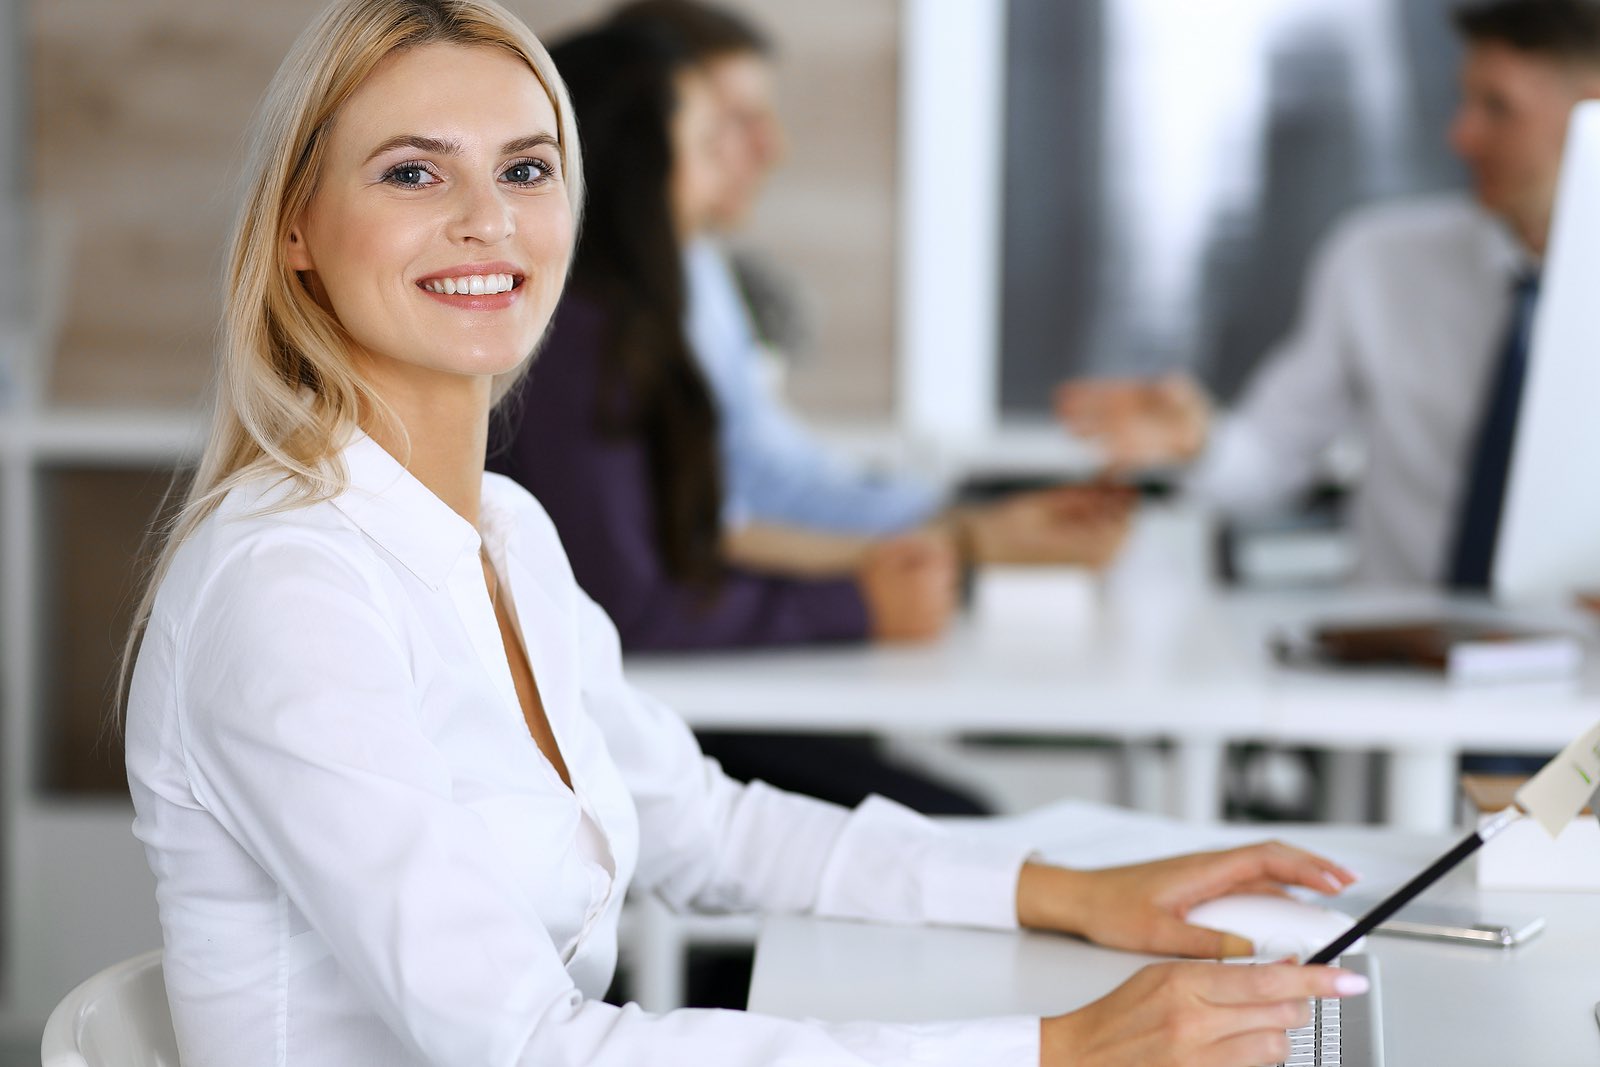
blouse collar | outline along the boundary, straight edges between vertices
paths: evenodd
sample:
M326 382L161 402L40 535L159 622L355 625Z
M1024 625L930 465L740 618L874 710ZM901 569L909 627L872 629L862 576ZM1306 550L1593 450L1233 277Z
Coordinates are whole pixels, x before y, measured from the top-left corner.
M465 553L476 553L483 543L477 530L423 484L367 434L358 432L340 453L349 479L347 489L332 501L362 531L432 589L438 590Z

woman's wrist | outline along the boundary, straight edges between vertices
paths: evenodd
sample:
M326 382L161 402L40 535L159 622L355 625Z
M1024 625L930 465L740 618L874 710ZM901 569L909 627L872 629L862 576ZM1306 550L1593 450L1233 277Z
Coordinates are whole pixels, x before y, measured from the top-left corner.
M1073 1059L1073 1049L1069 1034L1070 1027L1069 1016L1041 1017L1040 1024L1040 1067L1054 1067L1071 1063Z
M1040 863L1029 862L1024 864L1018 877L1017 914L1019 926L1029 929L1047 930L1087 936L1090 924L1089 891L1095 872L1074 870Z
M969 571L980 562L980 543L976 509L970 506L955 506L944 512L931 523L932 528L947 539L955 552L958 565L963 571Z
M958 570L959 602L964 607L970 606L974 595L976 570L980 562L979 547L974 521L974 509L963 506L950 508L930 522L926 529L944 539L952 547Z

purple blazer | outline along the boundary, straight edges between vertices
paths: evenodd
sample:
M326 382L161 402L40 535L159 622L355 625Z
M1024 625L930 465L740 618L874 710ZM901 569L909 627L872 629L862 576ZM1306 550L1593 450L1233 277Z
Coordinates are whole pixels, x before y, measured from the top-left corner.
M866 640L870 629L867 610L855 581L790 579L728 568L714 597L686 587L668 574L654 536L653 492L645 443L602 435L598 428L601 353L607 327L597 306L570 292L559 305L544 343L513 402L511 427L491 435L488 469L515 478L543 504L555 524L581 587L612 617L626 651L689 650Z

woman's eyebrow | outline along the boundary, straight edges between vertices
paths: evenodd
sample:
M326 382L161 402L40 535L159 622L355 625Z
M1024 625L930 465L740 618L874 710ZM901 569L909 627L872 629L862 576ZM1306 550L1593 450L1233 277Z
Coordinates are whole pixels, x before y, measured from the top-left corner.
M463 153L461 142L414 134L402 134L385 140L370 153L365 162L369 162L383 154L397 148L412 148L432 154L446 156L457 156ZM542 146L559 147L558 139L550 133L538 133L509 141L501 148L502 154L511 154Z
M387 139L380 144L370 153L365 162L369 162L381 155L396 148L407 147L438 155L459 155L462 151L461 143L415 134L404 134Z
M558 138L549 133L541 133L519 138L506 143L502 148L502 154L512 154L543 146L559 148Z

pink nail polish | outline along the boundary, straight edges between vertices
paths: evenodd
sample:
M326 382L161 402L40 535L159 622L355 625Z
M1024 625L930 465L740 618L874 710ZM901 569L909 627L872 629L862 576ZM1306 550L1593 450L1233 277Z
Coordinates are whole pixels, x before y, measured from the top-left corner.
M1335 990L1341 996L1351 996L1365 994L1370 990L1370 981L1366 976L1349 972L1338 974L1335 980Z

